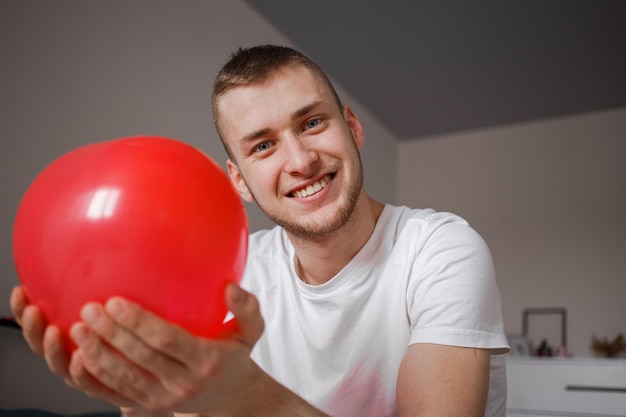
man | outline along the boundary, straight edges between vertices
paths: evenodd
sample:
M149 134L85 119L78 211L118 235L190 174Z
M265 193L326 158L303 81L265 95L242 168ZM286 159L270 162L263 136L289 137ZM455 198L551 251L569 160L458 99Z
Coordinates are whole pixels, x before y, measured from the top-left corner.
M221 339L208 340L195 337L125 300L114 298L103 305L90 303L81 311L83 321L72 326L71 335L79 348L69 357L63 352L58 328L46 326L39 310L28 301L19 287L13 292L11 305L33 350L44 355L52 371L65 378L70 385L122 407L123 416L169 416L171 412L216 416L503 416L506 396L503 358L497 354L507 351L490 253L479 235L463 220L451 214L384 205L368 197L364 189L359 151L364 144L364 131L355 113L341 102L322 70L302 54L286 47L262 46L239 50L223 68L214 85L213 108L216 126L229 156L227 165L230 176L243 199L256 202L279 227L251 235L243 289L231 283L224 296L234 317Z

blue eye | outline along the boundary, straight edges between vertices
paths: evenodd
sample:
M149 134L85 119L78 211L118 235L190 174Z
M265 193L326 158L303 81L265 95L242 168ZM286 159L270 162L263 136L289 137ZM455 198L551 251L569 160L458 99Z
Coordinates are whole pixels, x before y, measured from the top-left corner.
M269 142L262 142L255 147L254 150L258 152L262 152L266 151L270 149L271 145Z
M311 119L306 122L305 124L305 128L307 129L311 129L317 127L321 122L322 121L318 118L314 118L316 119Z

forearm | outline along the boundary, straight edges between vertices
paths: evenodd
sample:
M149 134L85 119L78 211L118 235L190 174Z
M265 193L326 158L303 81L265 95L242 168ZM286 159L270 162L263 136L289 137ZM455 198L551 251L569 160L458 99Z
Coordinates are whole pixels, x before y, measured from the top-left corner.
M120 409L121 415L120 413L121 417L180 417L175 414L176 413L166 412L150 411L138 408L127 408L123 407ZM193 417L189 415L185 417Z
M329 416L313 406L302 398L297 395L292 391L288 389L266 374L260 386L260 392L254 397L260 402L256 405L258 409L252 409L251 415L261 416L290 417L329 417ZM262 414L256 410L262 410Z
M313 406L302 398L279 383L261 370L261 378L257 380L251 393L252 401L250 401L244 416L267 417L329 417L329 416Z
M136 409L127 409L121 408L121 417L210 417L202 414L194 413L180 413L162 412L158 412Z
M221 411L220 416L257 417L330 417L322 412L294 393L279 383L259 368L255 366L257 372L255 377L247 383L242 385L238 393L234 398L224 399L222 404L218 407ZM187 413L150 411L138 408L122 408L121 417L210 417L212 414L196 413Z

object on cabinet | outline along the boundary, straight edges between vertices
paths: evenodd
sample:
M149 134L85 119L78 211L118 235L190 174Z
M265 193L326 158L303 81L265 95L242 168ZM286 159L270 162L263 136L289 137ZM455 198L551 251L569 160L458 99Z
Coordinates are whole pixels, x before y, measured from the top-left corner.
M524 338L528 338L529 321L529 316L534 315L553 315L557 314L560 315L561 339L560 345L557 351L567 353L567 311L565 308L557 307L547 307L545 308L527 308L523 310L522 331L522 335ZM548 355L547 345L547 341L544 340L536 352L538 356L552 356L552 352L550 348ZM544 350L540 350L543 346Z
M591 350L598 356L609 358L615 358L619 356L622 352L626 351L626 340L623 333L619 333L613 341L609 341L608 338L600 339L593 335L592 337Z
M549 357L553 356L553 353L552 348L548 343L547 339L543 339L541 343L535 352L536 356L543 357Z
M527 357L531 356L530 347L530 343L528 339L519 335L511 335L507 335L507 340L511 350L508 356L517 357Z

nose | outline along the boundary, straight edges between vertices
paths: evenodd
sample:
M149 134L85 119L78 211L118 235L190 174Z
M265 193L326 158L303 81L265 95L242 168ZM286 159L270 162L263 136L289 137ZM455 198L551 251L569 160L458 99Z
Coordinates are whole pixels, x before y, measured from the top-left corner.
M314 168L319 158L318 153L307 144L306 141L295 136L292 136L284 140L285 159L285 163L284 167L285 171L292 175L306 175Z

